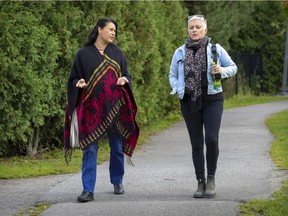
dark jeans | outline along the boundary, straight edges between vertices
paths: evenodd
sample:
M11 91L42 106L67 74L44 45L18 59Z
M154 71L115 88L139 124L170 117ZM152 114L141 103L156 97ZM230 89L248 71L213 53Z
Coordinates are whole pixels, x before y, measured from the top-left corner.
M206 151L207 173L209 175L215 175L216 170L217 166L217 162L219 153L218 141L222 115L223 111L223 100L210 100L203 101L200 110L196 103L192 101L189 96L185 95L181 101L180 99L181 111L183 116L187 127L192 147L192 157L195 169L196 176L197 180L200 179L205 179L205 169L204 146L204 139L205 137Z

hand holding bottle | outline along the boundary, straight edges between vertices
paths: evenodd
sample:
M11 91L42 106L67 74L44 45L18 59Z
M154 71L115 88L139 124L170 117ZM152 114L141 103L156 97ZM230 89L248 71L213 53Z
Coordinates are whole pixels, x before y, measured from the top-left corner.
M221 67L220 67L214 62L212 62L211 74L212 78L213 84L214 89L216 89L220 87L221 85L221 75L222 71Z
M212 62L211 74L220 74L221 76L222 72L222 68L218 66L215 62Z

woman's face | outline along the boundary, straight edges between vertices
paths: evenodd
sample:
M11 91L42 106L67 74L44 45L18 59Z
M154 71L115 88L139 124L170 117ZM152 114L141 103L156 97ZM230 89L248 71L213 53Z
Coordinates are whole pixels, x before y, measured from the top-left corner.
M98 29L99 33L98 36L100 36L103 41L108 44L109 43L113 43L114 40L116 35L116 27L114 23L110 22L103 28L103 29L99 27Z
M193 41L197 41L205 37L206 33L207 33L207 29L201 20L198 20L197 19L189 21L188 26L188 32L189 36Z

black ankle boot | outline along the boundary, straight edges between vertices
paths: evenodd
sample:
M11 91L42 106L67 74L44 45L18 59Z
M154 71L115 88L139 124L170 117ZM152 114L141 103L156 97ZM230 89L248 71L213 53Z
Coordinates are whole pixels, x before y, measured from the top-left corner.
M194 194L194 198L204 198L205 196L205 192L206 188L205 179L199 179L198 182L198 188L196 192Z
M82 193L78 198L78 202L88 202L94 200L94 198L93 193L89 192L82 192Z
M122 184L115 184L114 187L114 194L119 194L117 195L121 194L124 194L124 188Z

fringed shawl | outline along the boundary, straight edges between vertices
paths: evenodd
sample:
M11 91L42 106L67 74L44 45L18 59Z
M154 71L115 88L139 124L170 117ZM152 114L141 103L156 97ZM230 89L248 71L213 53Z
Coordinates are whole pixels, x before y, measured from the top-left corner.
M131 157L135 149L139 134L139 129L135 118L137 110L137 106L134 99L130 85L128 84L121 86L116 85L117 79L122 76L123 69L128 80L130 77L126 69L127 64L123 53L120 49L113 45L109 45L102 56L94 47L87 47L85 51L82 50L75 61L79 61L80 67L75 62L72 69L68 83L68 104L66 108L64 138L64 144L66 150L70 149L70 139L71 119L74 109L76 110L79 130L79 140L80 148L84 149L92 144L96 143L106 135L108 131L112 128L120 135L123 141L123 152L127 155ZM80 78L85 78L88 87L82 89L78 89L74 87ZM93 68L93 72L78 70L84 68L88 70ZM95 59L90 60L89 52ZM71 96L77 95L76 102ZM114 59L108 56L109 54L114 55ZM89 64L83 66L83 62ZM69 80L73 84L69 86ZM73 102L76 105L73 107Z

